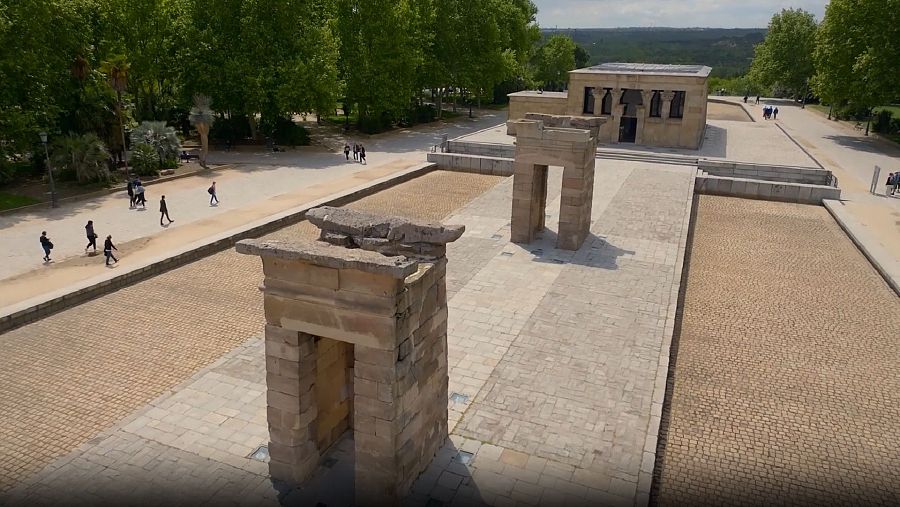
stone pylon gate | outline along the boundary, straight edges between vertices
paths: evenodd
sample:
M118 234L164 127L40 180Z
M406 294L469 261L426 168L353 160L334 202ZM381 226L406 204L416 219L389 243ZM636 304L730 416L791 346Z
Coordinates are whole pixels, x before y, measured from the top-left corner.
M355 492L357 505L396 505L448 437L447 404L448 395L446 269L445 244L461 237L464 227L417 223L395 217L378 217L341 208L322 207L306 213L308 220L321 228L320 241L292 243L256 240L239 241L237 251L261 256L264 270L265 343L266 357L270 468L272 478L300 485L317 466L329 447L348 429L352 431L355 449Z
M548 117L541 120L516 120L510 130L516 132L516 143L511 224L511 242L528 243L534 240L536 234L543 229L547 195L548 165L563 166L563 175L557 248L576 251L588 235L590 226L596 152L598 131L605 119L593 117ZM547 125L562 125L555 128Z

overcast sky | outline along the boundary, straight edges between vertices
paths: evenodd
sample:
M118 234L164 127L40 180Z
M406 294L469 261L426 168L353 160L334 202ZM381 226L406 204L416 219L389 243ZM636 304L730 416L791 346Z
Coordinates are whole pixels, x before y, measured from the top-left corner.
M539 9L537 20L542 28L637 27L743 27L766 27L772 15L784 8L802 8L813 13L821 21L828 0L533 0Z

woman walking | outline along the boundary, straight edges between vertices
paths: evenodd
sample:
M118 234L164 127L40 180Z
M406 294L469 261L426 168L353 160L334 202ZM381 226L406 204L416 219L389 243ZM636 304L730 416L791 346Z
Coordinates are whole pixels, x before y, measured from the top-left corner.
M130 178L127 184L127 193L129 197L129 209L133 209L135 204L135 200L134 183Z
M89 248L93 247L94 254L97 250L96 241L97 237L96 233L95 233L92 220L89 220L85 226L86 234L88 240L88 244L85 248L85 252L87 252Z
M104 254L106 259L104 264L108 266L111 258L116 264L119 260L113 255L112 251L117 249L113 243L111 239L111 235L108 235L104 243Z
M52 242L47 235L47 231L42 231L39 241L45 254L43 258L44 262L47 263L51 261L50 257L50 253L54 246Z
M220 202L219 201L217 197L216 182L214 180L211 185L208 189L208 193L210 194L210 206L214 206L213 201L215 201L215 205L216 205Z

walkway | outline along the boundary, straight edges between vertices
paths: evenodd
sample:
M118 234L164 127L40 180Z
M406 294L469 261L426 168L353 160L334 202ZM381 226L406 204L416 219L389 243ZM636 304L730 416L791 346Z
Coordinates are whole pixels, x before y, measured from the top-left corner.
M385 134L361 140L366 144L369 166L346 162L342 153L332 153L320 147L306 147L281 153L211 153L211 162L234 164L236 168L212 174L181 179L147 187L148 210L129 210L125 193L65 204L54 210L44 209L0 216L0 241L5 247L0 272L0 282L4 289L0 298L0 307L49 291L104 273L102 256L90 258L84 254L86 220L93 220L101 241L109 233L120 248L120 270L134 264L132 256L138 252L146 259L169 253L175 245L183 245L241 225L286 208L298 199L312 200L360 184L360 179L354 177L360 170L375 171L383 176L424 160L424 151L441 140L443 134L453 137L476 131L505 120L505 111L484 112L475 120L461 119L452 124L430 125ZM37 239L45 229L54 242L53 264L43 265ZM158 200L164 194L174 223L165 228L159 226ZM221 205L211 208L206 190L212 180L216 180Z
M822 207L707 196L699 196L679 337L675 338L674 388L668 396L657 471L659 505L895 505L900 497L900 449L896 444L900 429L900 348L900 301Z
M498 178L439 172L361 200L353 207L430 218L444 217L437 203L452 199L461 209L443 221L467 224L466 235L449 247L448 282L451 440L416 483L410 504L475 504L510 505L514 503L631 505L647 500L666 368L667 338L673 326L679 244L685 239L692 173L689 168L625 162L598 166L591 237L578 253L553 249L560 191L559 173L554 169L548 201L549 229L539 241L526 247L508 243L511 178L471 202L457 185L493 184ZM191 309L194 317L179 316L190 331L169 332L166 325L157 325L153 343L184 354L184 334L218 338L219 348L244 342L209 368L133 414L13 490L12 503L101 503L156 490L155 498L210 504L223 501L278 504L264 465L247 457L265 440L264 375L258 330L231 329L216 310ZM348 505L349 470L345 453L324 464L310 487L279 499L286 505L314 505L317 498L331 506ZM254 290L261 273L253 258L249 267L231 252L220 254L205 288L241 278L244 290ZM173 280L154 279L137 285L145 290L179 291L177 271L213 265L209 258L173 272ZM241 322L262 320L257 300L234 312ZM39 395L31 404L49 411L61 401ZM76 308L46 320L76 319ZM18 338L34 333L39 322L16 331ZM150 304L138 313L155 315L160 307ZM97 342L116 334L110 329L97 333ZM129 364L139 359L115 356L111 360ZM72 495L89 480L93 490ZM74 358L59 358L52 366L68 365ZM114 305L112 295L97 304ZM311 232L305 223L293 230ZM647 193L648 181L659 190ZM34 371L53 369L43 364Z
M0 463L0 492L35 472L53 460L69 452L161 394L173 388L233 348L261 332L264 321L256 279L262 276L258 259L225 251L0 335ZM373 202L376 209L387 212L405 211L421 218L440 219L497 183L498 178L436 172L354 204L364 207ZM311 232L308 225L303 223L277 232L273 236L292 236Z

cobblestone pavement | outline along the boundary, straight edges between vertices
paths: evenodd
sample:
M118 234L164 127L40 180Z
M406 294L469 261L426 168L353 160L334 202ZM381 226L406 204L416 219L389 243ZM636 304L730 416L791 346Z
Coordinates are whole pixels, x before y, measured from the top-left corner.
M247 282L261 277L260 261L228 250L7 333L0 335L0 454L0 492L6 489L104 430L262 330L263 323L262 304L255 283ZM497 183L501 178L437 171L350 204L354 207L438 220ZM303 223L273 233L277 237L293 237L314 234L310 225Z
M900 301L822 207L700 195L683 306L683 323L672 348L677 347L672 388L666 413L657 477L658 505L896 505L900 499L900 375L896 372L900 359Z
M674 276L679 241L686 233L683 219L690 203L691 170L633 163L601 168L595 192L592 234L579 252L556 251L554 247L559 201L559 172L553 169L547 210L549 229L538 242L524 246L509 244L509 178L443 221L468 225L464 237L450 245L448 273L450 300L449 342L451 438L413 488L408 504L562 505L573 504L631 505L646 500L655 444L654 423L662 407L651 402L660 380L658 368L670 305L678 281ZM196 482L200 494L188 493L174 498L210 504L226 495L233 504L253 504L351 505L345 493L352 488L352 458L339 454L320 468L310 487L278 496L265 480L265 468L247 457L266 436L261 343L255 337L178 387L14 489L9 498L12 504L56 503L66 496L55 484L77 484L82 474L93 472L97 491L83 497L96 501L117 498L115 483L142 481L181 490ZM439 219L448 213L420 197L439 195L462 206L468 199L453 185L439 185L426 176L396 190L397 199L385 200L394 190L375 195L352 206L375 211L417 213ZM314 234L311 227L303 224L275 235ZM244 283L260 277L257 269L246 271ZM137 442L148 442L148 451L136 457ZM452 175L462 187L471 175ZM650 179L657 185L655 192L646 192ZM181 478L172 478L172 470L182 470Z

